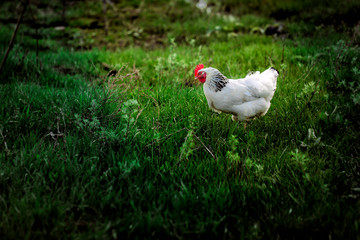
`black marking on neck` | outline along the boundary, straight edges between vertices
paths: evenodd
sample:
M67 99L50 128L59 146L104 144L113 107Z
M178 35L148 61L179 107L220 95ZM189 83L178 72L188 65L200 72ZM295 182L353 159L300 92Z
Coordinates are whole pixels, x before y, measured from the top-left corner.
M214 76L213 80L215 87L215 92L221 91L226 85L229 81L224 75L219 72L220 73L218 73Z

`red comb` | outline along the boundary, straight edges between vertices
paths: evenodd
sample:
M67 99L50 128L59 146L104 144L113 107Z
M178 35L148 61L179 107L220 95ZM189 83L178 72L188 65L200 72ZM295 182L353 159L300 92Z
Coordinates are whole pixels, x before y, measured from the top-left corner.
M198 64L195 69L194 74L195 72L195 77L196 77L199 70L205 67L204 66L203 64Z

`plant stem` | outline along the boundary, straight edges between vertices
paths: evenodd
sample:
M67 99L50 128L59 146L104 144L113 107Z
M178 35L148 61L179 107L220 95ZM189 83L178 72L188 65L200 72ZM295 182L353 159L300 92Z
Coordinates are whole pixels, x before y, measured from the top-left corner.
M17 24L11 39L8 47L4 57L1 63L0 68L0 74L6 61L10 51L13 45L17 32L21 22L23 16L29 3L29 0L27 0L24 4L23 10L22 11L18 19Z

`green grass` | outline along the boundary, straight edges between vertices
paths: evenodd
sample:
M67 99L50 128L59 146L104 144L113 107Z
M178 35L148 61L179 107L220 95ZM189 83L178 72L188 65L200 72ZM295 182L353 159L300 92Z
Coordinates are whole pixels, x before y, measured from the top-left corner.
M168 42L154 49L135 45L113 51L98 47L87 51L77 51L62 46L49 35L50 49L40 51L37 59L33 39L21 30L0 78L0 235L8 239L47 239L52 238L101 239L122 238L141 239L145 238L200 239L207 237L233 239L292 239L315 238L352 239L360 238L359 197L359 84L356 80L359 76L358 28L350 28L355 35L346 32L338 33L333 27L323 26L309 36L315 26L304 22L300 24L288 23L288 31L297 38L282 39L250 33L252 27L263 27L273 20L248 14L237 21L245 23L253 18L259 23L238 32L236 23L231 23L212 15L207 26L203 15L193 16L188 7L178 12L180 2L171 2L167 7L172 14L163 16L168 25L148 21L151 15L162 11L156 3L133 24L148 29L168 28ZM199 63L215 67L230 78L243 77L251 70L264 70L271 66L279 70L278 86L269 111L264 117L254 120L244 129L241 123L232 122L230 115L213 113L208 108L201 85L193 79L193 69ZM140 3L134 1L120 6L135 9ZM1 28L2 36L11 37L11 31L7 28ZM107 77L109 70L104 65L118 71L116 76ZM7 42L4 37L0 42L1 52L5 50ZM199 33L189 22L193 18L199 26ZM171 18L184 20L184 25L172 22ZM71 16L75 18L79 13L73 9ZM67 39L61 39L62 43L68 44ZM88 14L96 14L93 8Z

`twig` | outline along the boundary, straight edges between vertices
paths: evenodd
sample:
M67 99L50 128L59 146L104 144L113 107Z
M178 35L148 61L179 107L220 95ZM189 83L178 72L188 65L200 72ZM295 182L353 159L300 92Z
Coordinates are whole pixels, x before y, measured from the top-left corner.
M51 136L53 140L57 141L58 136L59 137L63 137L65 135L63 133L56 133L50 132L49 134L45 135L45 137L50 136ZM59 128L58 131L59 132Z
M102 0L102 4L103 16L104 24L105 36L109 35L108 34L108 24L109 26L106 14L107 10L107 2L106 0Z
M4 136L2 132L2 129L0 129L0 134L3 139L4 143L5 151L8 156L10 154L10 150L9 150Z
M309 70L306 72L300 77L296 80L294 81L297 82L303 79L304 80L308 77L310 73L315 66L319 60L318 58L311 66Z
M175 131L175 132L165 136L165 137L158 139L149 144L145 146L146 148L155 144L155 143L159 143L159 142L168 138L175 134L185 130L189 131L189 129L185 127L186 128L183 128L179 130ZM215 160L217 160L216 156L212 153L212 152L201 140L198 136L194 133L195 138L198 140L205 149L214 159Z
M18 19L17 24L11 39L8 47L4 57L1 63L0 68L0 74L2 70L8 57L9 53L12 48L17 32L21 22L23 16L29 3L29 0L27 0L24 4L23 10L22 11Z
M205 149L214 159L215 160L217 160L216 156L212 153L210 149L204 144L198 136L194 133L194 135L201 144Z
M149 144L145 146L145 148L149 147L155 144L155 143L159 143L159 142L168 138L172 136L173 135L185 130L189 130L187 128L183 128L183 129L178 130L173 133L172 133L168 135L166 135L166 136L156 140Z
M62 116L62 118L64 125L64 134L63 132L64 136L63 138L64 146L65 151L67 147L66 134L67 134L66 125L64 114L61 108L59 107L60 112ZM58 133L60 133L59 131L58 129Z

